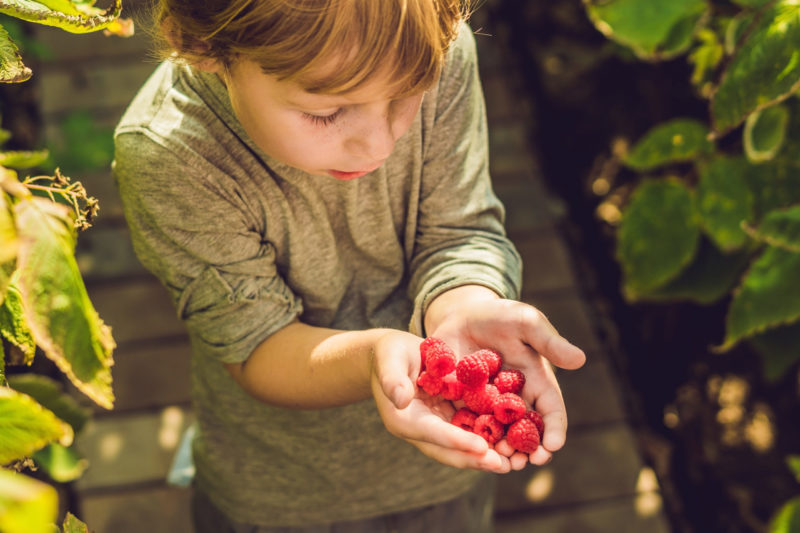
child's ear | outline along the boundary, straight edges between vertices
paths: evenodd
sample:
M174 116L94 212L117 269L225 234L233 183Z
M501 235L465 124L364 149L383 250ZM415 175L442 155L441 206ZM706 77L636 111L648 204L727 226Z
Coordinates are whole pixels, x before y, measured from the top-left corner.
M208 44L198 39L187 38L182 34L172 18L168 17L161 22L161 32L169 45L173 50L177 51L179 56L186 54L198 58L208 53L210 48ZM205 72L214 73L220 72L222 68L220 61L214 58L208 58L204 59L195 59L191 61L191 65Z

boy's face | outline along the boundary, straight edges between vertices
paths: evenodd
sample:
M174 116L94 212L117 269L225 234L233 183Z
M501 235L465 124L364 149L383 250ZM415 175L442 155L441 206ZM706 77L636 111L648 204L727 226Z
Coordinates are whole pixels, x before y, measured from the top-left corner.
M247 132L259 147L270 156L290 166L317 175L327 175L343 181L358 178L380 167L392 152L396 141L408 130L418 111L422 98L422 93L399 99L392 98L390 85L385 82L386 78L378 75L357 89L341 95L329 95L309 93L293 82L280 80L263 72L257 63L243 59L236 62L221 75L227 86L233 109Z

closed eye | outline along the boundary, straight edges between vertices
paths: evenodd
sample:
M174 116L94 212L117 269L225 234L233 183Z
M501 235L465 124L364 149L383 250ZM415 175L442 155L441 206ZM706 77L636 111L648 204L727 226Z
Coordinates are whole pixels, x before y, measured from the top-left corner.
M302 115L303 117L311 122L315 125L322 126L328 126L335 122L337 118L342 114L343 108L340 108L333 113L325 116L315 115L308 113L303 112Z

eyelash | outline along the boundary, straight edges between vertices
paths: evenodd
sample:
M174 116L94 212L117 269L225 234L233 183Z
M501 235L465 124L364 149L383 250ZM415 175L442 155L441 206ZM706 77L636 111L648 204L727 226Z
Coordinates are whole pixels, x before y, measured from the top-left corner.
M322 126L328 126L335 122L340 115L344 109L339 109L332 114L325 116L314 115L307 113L303 113L304 117L315 125Z

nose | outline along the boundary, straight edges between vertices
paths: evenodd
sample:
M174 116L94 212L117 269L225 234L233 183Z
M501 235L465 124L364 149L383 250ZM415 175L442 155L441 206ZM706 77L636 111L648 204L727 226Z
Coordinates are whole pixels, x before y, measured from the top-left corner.
M373 161L383 161L393 152L395 142L399 136L395 136L394 119L390 102L362 107L360 111L358 120L354 121L352 133L348 137L345 144L345 150L352 155Z

